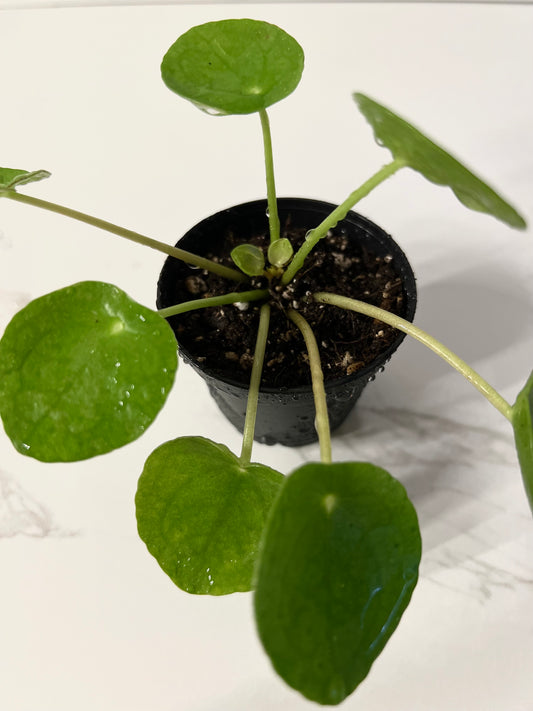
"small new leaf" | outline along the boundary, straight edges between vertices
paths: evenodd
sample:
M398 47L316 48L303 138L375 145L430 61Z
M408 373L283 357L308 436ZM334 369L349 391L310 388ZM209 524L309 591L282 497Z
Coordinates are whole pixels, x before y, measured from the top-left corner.
M265 259L262 250L257 246L249 244L241 244L234 248L231 253L231 257L239 269L249 276L259 276L264 273L265 265Z
M361 111L374 130L376 141L389 149L395 158L404 161L406 165L419 172L431 182L450 187L461 202L468 208L489 214L515 228L523 229L527 226L524 218L507 202L483 181L440 146L436 144L405 120L388 109L361 93L355 93L353 97Z
M163 59L161 68L163 81L169 89L211 114L248 114L262 110L288 96L298 85L303 70L304 56L302 48L291 36L277 26L265 22L247 19L234 19L206 23L192 28L180 37L170 48Z
M243 465L225 446L200 437L182 437L164 444L154 451L147 460L139 482L136 497L136 511L139 535L164 571L178 587L190 593L218 595L249 591L260 541L267 517L284 478L280 473L260 464Z
M512 410L512 423L514 431L516 447L523 480L531 511L533 512L533 372L532 372L524 387L518 395Z
M421 543L416 513L401 484L385 471L370 464L348 462L331 464L306 463L287 478L275 503L265 532L258 564L255 599L255 612L260 638L278 674L290 685L311 700L323 704L340 704L366 676L398 624L417 582Z
M0 341L0 412L6 432L19 452L47 462L76 461L102 454L124 445L139 437L151 423L165 402L172 385L177 365L176 340L167 322L155 312L135 302L114 285L98 282L82 282L36 299L15 315Z
M0 168L0 190L13 190L20 185L38 181L50 177L51 173L44 170L39 170L31 172L16 169L4 168Z
M268 261L274 266L280 268L285 266L291 259L293 255L293 248L291 242L286 238L280 238L271 243L268 249Z

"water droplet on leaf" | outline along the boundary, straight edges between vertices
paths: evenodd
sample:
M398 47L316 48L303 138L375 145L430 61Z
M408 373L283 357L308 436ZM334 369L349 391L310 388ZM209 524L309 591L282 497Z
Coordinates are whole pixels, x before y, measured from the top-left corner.
M211 107L208 107L200 106L201 110L208 114L208 115L215 116L220 116L225 115L225 112L219 110Z

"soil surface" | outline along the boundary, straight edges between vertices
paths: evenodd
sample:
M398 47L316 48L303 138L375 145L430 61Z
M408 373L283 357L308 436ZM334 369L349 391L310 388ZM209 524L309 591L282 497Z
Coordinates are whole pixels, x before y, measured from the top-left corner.
M215 275L183 264L183 276L176 288L177 302L254 288L270 288L272 306L269 335L263 370L262 387L287 387L310 384L311 380L305 344L299 330L287 318L285 313L288 308L298 309L311 325L319 346L325 379L334 379L357 372L387 348L399 333L385 324L353 312L313 302L310 297L316 291L326 291L360 299L403 316L405 308L405 294L390 255L380 256L370 253L342 234L330 234L311 251L304 267L286 288L260 277L238 287ZM260 302L197 310L169 319L181 346L199 363L211 370L213 374L248 384L253 360ZM221 251L224 256L206 255L212 259L236 268L228 254L236 244L232 234L227 234ZM296 250L305 238L305 230L286 226L282 236L288 237ZM268 238L263 235L256 235L248 241L261 247L267 252Z

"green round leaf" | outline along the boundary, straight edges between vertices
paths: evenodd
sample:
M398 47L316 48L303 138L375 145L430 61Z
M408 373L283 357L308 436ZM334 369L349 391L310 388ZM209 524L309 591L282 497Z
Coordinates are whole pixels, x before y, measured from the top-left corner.
M255 20L239 19L211 22L194 27L178 38L165 55L161 68L163 81L172 91L189 100L207 112L217 114L248 114L264 109L289 95L299 83L303 69L304 57L302 49L292 37L275 25Z
M72 461L84 459L113 450L139 437L153 420L163 405L171 388L177 366L176 341L168 324L155 312L136 303L114 285L98 282L82 282L36 299L14 316L0 342L0 411L6 432L19 451L42 461Z
M255 609L259 635L275 669L286 682L308 698L322 704L338 704L359 685L397 626L416 584L421 553L421 543L416 513L402 486L385 471L370 464L349 462L330 464L305 464L288 477L274 506L265 533L257 571Z
M255 562L266 519L284 478L279 472L258 464L243 465L225 446L200 437L182 437L164 444L154 451L147 460L139 482L136 497L136 509L139 535L164 571L178 587L190 593L219 595L250 590Z
M530 507L533 513L533 371L524 387L520 392L512 409L512 423L514 431L516 447L524 484Z
M249 276L259 276L263 274L265 266L265 260L262 250L257 246L249 244L241 244L234 248L231 253L231 258L240 270Z
M283 267L290 261L293 255L293 248L291 242L286 238L279 238L270 244L268 251L268 259L271 264L276 267Z
M523 229L527 226L524 218L506 201L484 182L445 150L433 142L409 123L388 109L361 93L353 94L360 110L371 125L378 143L388 148L396 159L400 159L413 169L419 172L431 182L450 187L461 202L468 208L489 214L515 228Z

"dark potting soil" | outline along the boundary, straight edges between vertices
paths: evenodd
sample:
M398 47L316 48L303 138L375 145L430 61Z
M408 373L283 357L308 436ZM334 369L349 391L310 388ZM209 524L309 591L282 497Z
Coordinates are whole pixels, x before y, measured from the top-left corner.
M287 288L271 283L271 319L262 379L262 387L289 387L311 384L307 352L302 335L286 316L287 308L297 309L311 325L319 346L325 381L355 373L384 351L398 335L396 330L371 318L332 306L314 303L310 297L314 292L325 291L356 298L403 316L406 302L401 280L395 271L391 257L372 254L344 235L330 233L313 249L302 269ZM169 319L177 335L178 341L197 362L211 370L214 375L248 384L252 365L260 306L260 301L247 304L231 305L197 310ZM269 288L268 281L260 277L239 287L214 274L184 265L184 277L177 286L177 302L208 297L251 288ZM235 267L229 255L236 243L230 232L225 235L219 257L212 254L205 255L228 266ZM305 239L305 230L286 227L282 234L290 239L295 252ZM264 235L256 235L247 240L267 250L268 238Z

